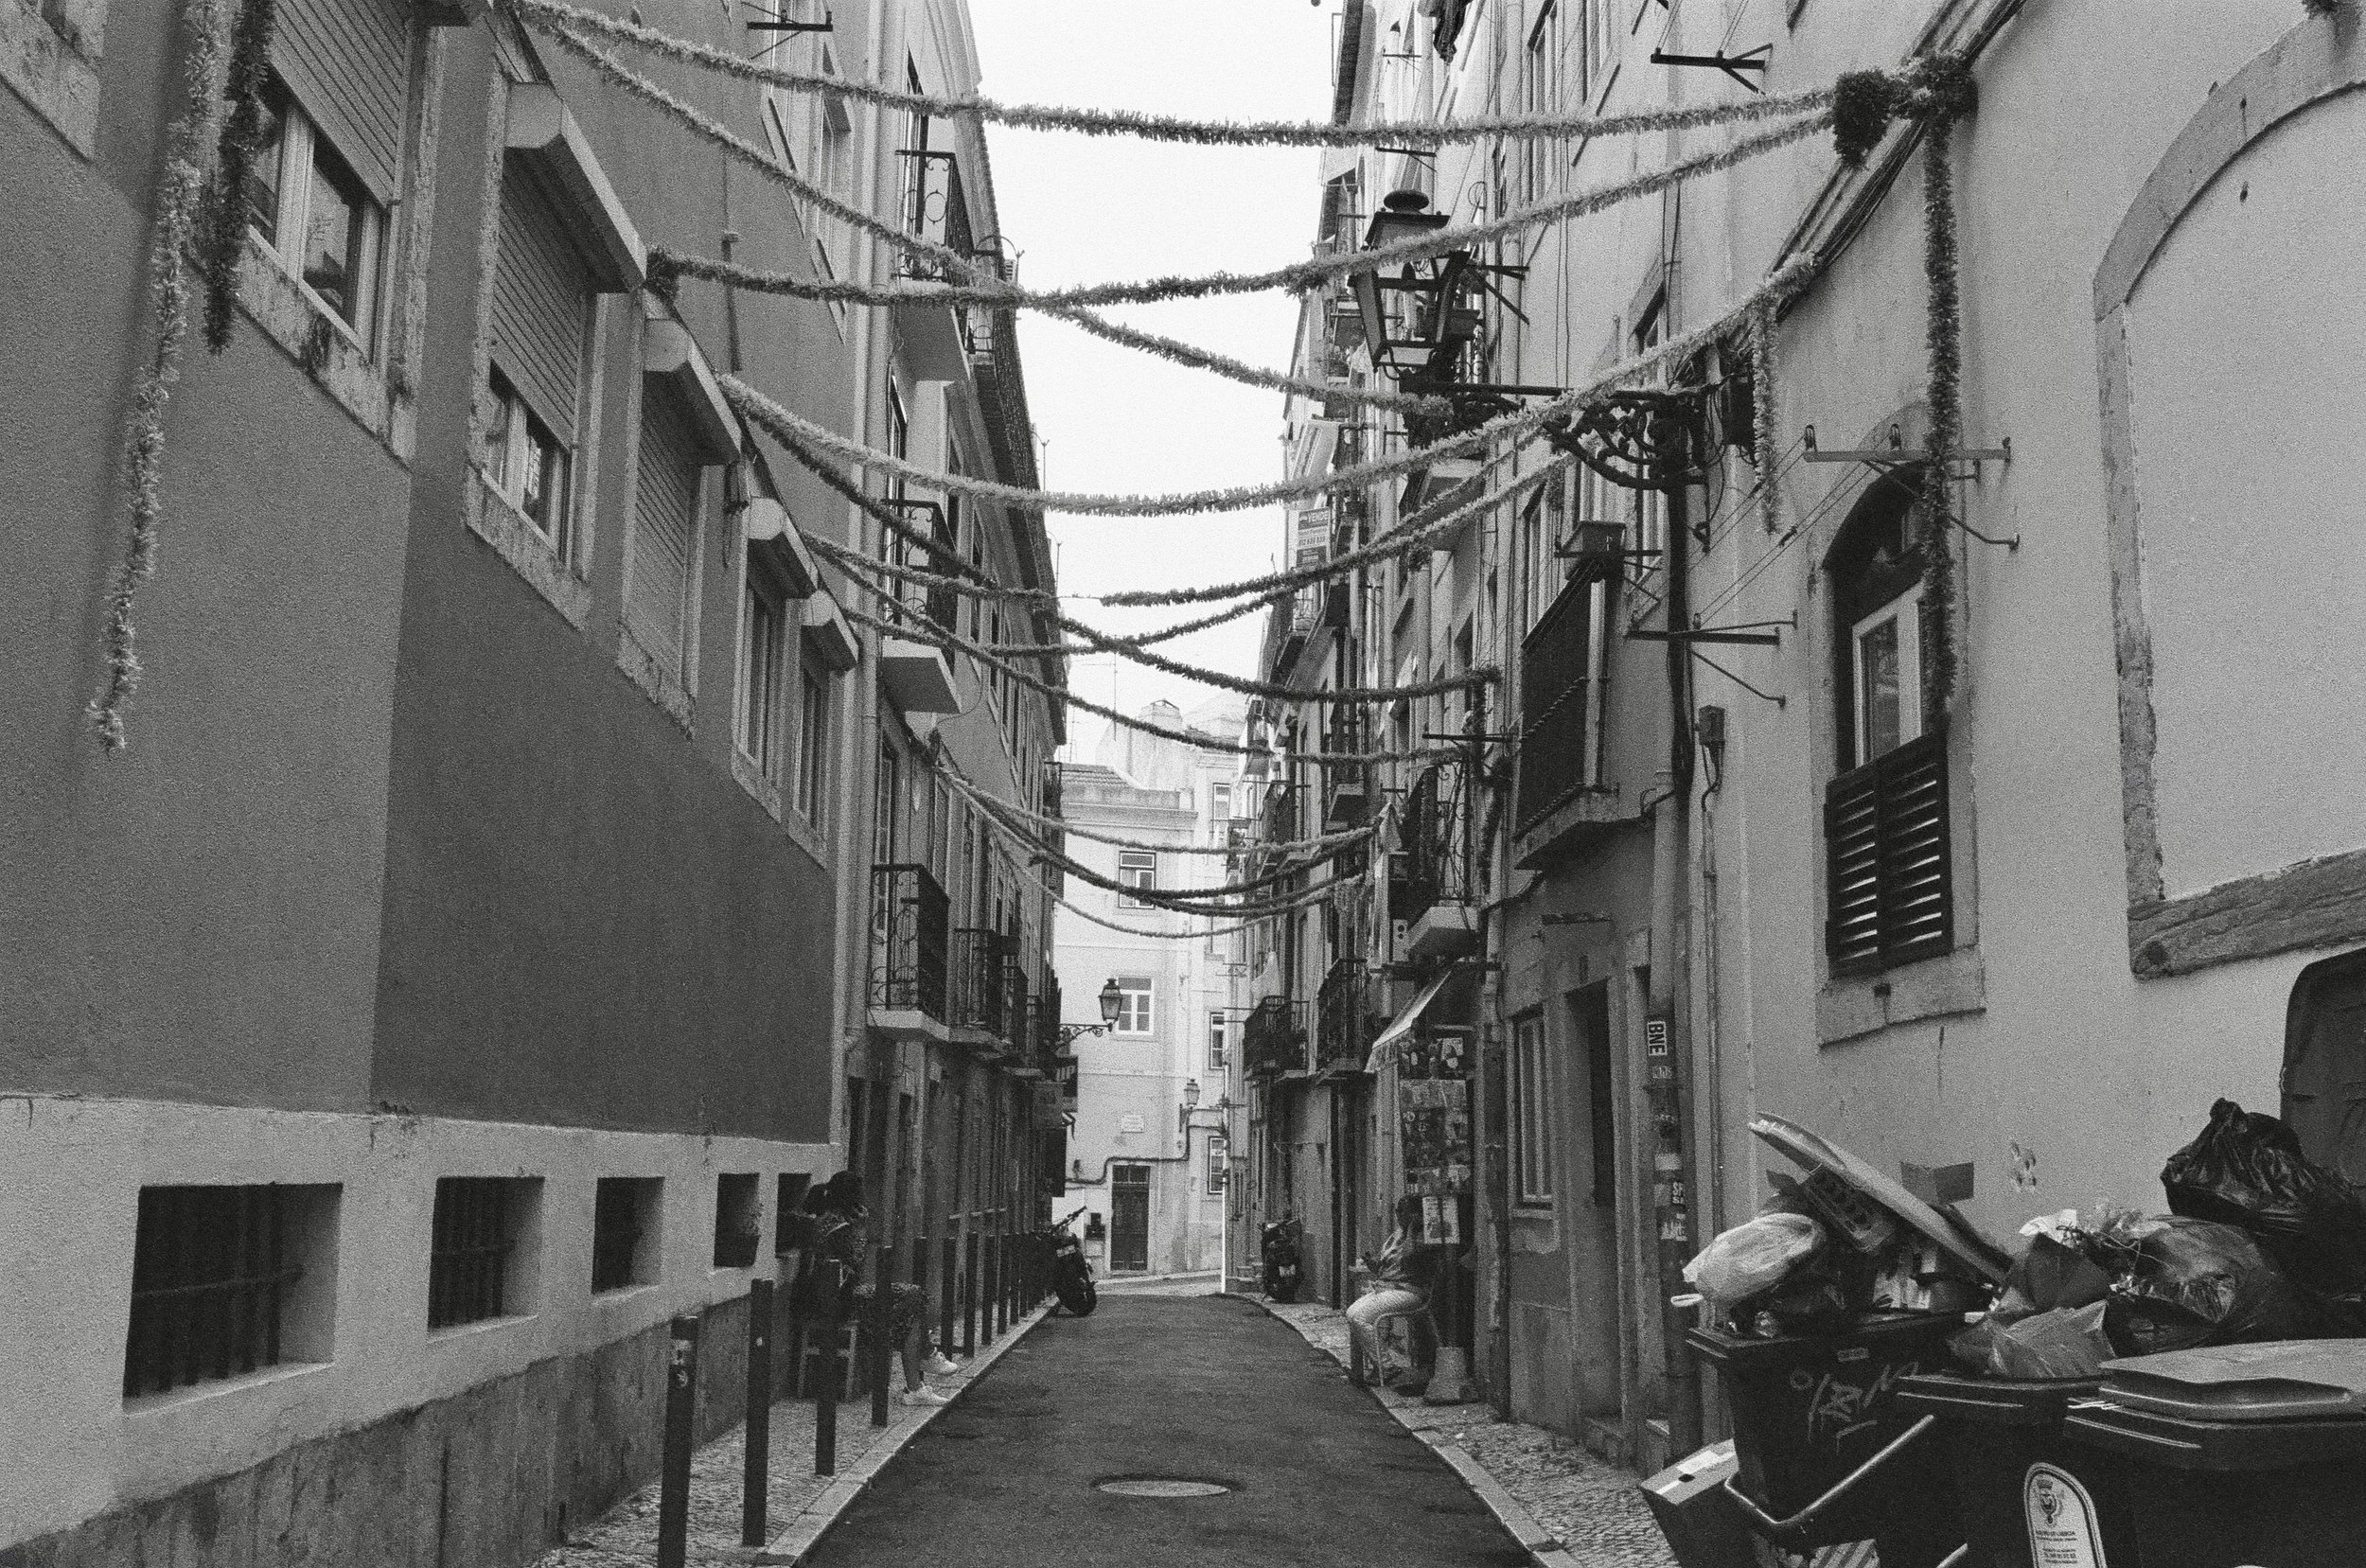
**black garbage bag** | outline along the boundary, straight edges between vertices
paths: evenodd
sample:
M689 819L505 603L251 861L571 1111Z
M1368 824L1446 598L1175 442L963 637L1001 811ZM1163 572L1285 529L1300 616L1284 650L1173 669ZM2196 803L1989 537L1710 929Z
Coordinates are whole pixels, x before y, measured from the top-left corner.
M2208 1125L2189 1145L2171 1155L2161 1173L2170 1208L2176 1214L2234 1225L2255 1236L2291 1281L2321 1296L2355 1303L2366 1288L2366 1210L2345 1177L2306 1158L2291 1127L2275 1116L2247 1112L2233 1100L2219 1099L2213 1105Z
M2111 1277L2103 1327L2122 1355L2145 1355L2203 1346L2315 1337L2327 1331L2321 1313L2291 1283L2249 1233L2233 1225L2180 1216L2124 1220L2090 1238L2090 1254Z

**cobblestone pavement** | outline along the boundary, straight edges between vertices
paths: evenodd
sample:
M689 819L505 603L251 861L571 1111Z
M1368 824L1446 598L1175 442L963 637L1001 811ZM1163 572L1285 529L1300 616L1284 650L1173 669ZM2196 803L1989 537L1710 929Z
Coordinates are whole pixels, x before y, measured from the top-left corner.
M1674 1560L1637 1488L1637 1478L1601 1461L1564 1436L1522 1422L1498 1420L1486 1403L1427 1407L1417 1397L1383 1389L1376 1396L1411 1427L1463 1450L1585 1568L1675 1568ZM1266 1310L1287 1321L1310 1343L1345 1365L1348 1360L1348 1328L1343 1313L1319 1303L1264 1303Z
M892 1404L889 1427L872 1427L868 1395L837 1407L836 1475L819 1476L813 1473L815 1404L809 1400L785 1400L771 1407L769 1453L768 1534L776 1540L838 1480L848 1475L876 1446L895 1438L931 1414L930 1409ZM693 1455L687 1559L692 1563L787 1561L740 1545L744 1425L704 1445ZM538 1559L534 1568L644 1568L655 1560L659 1489L653 1481ZM953 1374L927 1379L929 1385L948 1394L968 1384L994 1348L980 1345L980 1354ZM1023 1327L1002 1336L1007 1342L1025 1330Z

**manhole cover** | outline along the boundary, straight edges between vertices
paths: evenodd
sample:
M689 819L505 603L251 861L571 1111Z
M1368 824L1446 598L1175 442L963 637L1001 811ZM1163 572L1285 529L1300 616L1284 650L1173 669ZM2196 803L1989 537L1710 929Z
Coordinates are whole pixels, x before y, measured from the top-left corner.
M1197 1498L1226 1494L1232 1489L1228 1485L1211 1481L1165 1477L1120 1477L1096 1483L1096 1489L1105 1493L1124 1496L1160 1498Z

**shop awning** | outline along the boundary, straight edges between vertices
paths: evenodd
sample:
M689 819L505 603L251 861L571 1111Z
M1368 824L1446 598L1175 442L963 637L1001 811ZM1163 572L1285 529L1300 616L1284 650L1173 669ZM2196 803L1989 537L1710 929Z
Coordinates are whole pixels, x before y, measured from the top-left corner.
M1427 1011L1455 974L1451 967L1425 985L1413 1001L1396 1016L1375 1040L1366 1066L1366 1072L1377 1073L1391 1060L1399 1045L1412 1036L1421 1024Z

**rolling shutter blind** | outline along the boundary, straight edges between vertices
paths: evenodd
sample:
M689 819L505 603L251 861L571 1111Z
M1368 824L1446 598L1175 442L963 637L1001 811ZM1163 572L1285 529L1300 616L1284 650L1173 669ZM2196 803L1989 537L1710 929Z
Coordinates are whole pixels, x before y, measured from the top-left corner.
M1945 953L1951 945L1951 852L1944 731L1924 735L1837 778L1827 787L1824 812L1828 875L1827 945L1834 973L1879 969Z
M278 0L273 63L310 119L382 204L397 198L407 108L412 24L409 0Z
M637 636L669 671L679 674L682 669L686 597L700 476L695 433L676 396L651 384L644 399L630 573L630 608Z
M590 269L568 236L558 211L530 171L514 156L508 160L503 181L499 265L495 272L492 317L495 357L513 384L563 444L573 447L588 301L593 291Z

